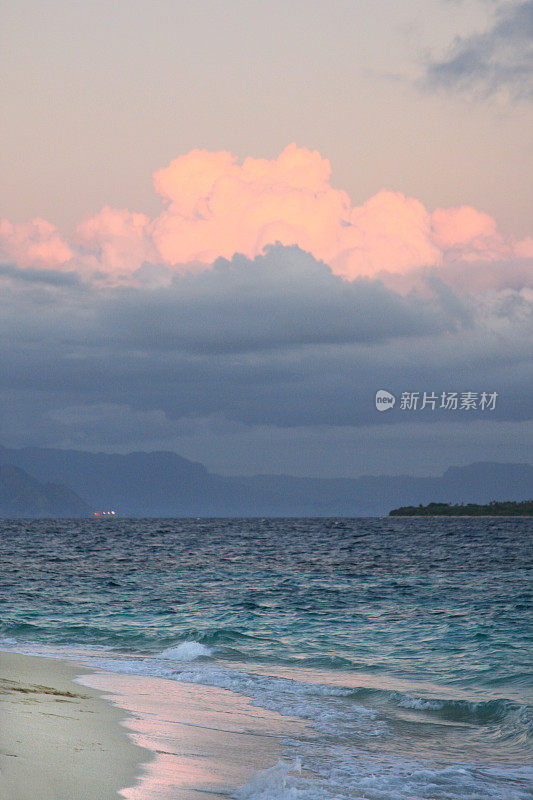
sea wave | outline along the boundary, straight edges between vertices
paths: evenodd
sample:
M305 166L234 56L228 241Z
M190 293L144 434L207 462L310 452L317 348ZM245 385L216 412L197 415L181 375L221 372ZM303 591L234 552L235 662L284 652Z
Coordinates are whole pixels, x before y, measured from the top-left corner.
M509 744L524 745L533 735L532 708L506 698L474 700L428 696L394 690L323 683L299 678L270 675L262 671L249 671L243 666L233 667L230 661L220 660L218 649L195 640L181 641L151 656L140 653L123 655L104 645L56 645L33 642L19 642L12 637L4 637L0 642L0 648L28 654L58 657L74 657L90 666L114 673L136 674L225 689L250 698L258 707L310 721L319 733L341 735L358 739L392 734L405 709L411 723L431 721L435 724L454 724L478 728L487 741L505 740Z
M159 658L166 660L178 662L188 662L193 661L199 658L211 657L214 652L213 648L210 648L197 641L185 641L174 647L167 648L159 654Z
M487 725L500 723L513 716L518 715L525 718L527 711L526 706L521 706L506 699L498 699L486 701L448 700L430 699L408 695L399 696L398 705L403 708L421 711L447 721L467 723L473 725Z
M298 756L291 762L282 760L276 765L255 775L231 796L237 800L353 800L357 798L368 800L454 800L529 800L531 796L530 789L533 770L526 768L519 768L511 770L496 768L480 769L467 764L440 766L436 765L428 766L413 761L365 759L357 759L348 754L337 751L334 758L328 760L312 757L308 760L317 771L315 776L307 776L301 772L301 762Z
M301 761L297 759L292 763L288 763L282 760L272 767L256 774L244 785L237 790L233 796L236 800L282 800L295 800L303 795L294 784L294 773L301 774ZM306 791L305 786L302 791Z
M153 676L180 682L221 688L248 697L255 706L309 722L305 733L287 737L282 740L283 758L276 766L257 774L233 794L234 800L352 800L355 796L373 800L460 800L467 797L484 800L529 800L533 772L517 765L491 764L486 761L443 762L443 758L422 757L411 738L411 749L419 754L412 758L407 747L399 754L397 741L407 735L407 729L398 729L394 709L433 719L471 725L474 730L484 727L491 733L503 730L512 721L526 723L523 709L507 700L474 702L425 696L415 693L320 683L247 671L213 659L217 652L197 641L187 640L150 657L135 653L128 657L100 648L70 648L70 654L87 665L114 673ZM6 649L17 650L17 642L12 639L0 643ZM67 657L66 647L55 650L56 657ZM424 736L428 726L414 724ZM33 653L43 655L44 648L33 647ZM19 650L32 651L27 645Z

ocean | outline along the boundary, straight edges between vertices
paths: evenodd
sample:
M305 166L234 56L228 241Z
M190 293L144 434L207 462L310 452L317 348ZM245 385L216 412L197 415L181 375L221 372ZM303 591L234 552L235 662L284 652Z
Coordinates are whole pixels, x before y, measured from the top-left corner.
M533 715L531 675L531 609L532 523L530 519L167 519L131 520L114 518L93 520L0 521L0 649L54 657L69 657L103 671L85 680L105 688L114 702L130 710L132 735L159 753L144 782L124 797L146 800L188 797L233 797L239 800L450 800L522 800L533 797L531 758ZM187 771L183 767L187 738L179 724L186 707L190 736L205 736L188 754ZM277 763L266 767L253 749L269 747ZM219 744L225 731L227 748Z

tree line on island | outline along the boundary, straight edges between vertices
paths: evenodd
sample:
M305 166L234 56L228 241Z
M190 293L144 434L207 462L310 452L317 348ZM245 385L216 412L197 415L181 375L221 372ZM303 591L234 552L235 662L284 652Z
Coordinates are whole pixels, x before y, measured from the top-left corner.
M487 504L453 504L432 502L425 506L406 506L391 510L388 516L533 516L533 500L520 502L508 501L492 501Z

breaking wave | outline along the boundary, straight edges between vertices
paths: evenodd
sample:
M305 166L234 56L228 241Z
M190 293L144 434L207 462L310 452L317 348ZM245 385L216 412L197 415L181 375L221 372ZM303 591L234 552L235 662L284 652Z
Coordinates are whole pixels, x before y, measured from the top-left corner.
M185 641L174 647L168 648L164 650L159 654L159 658L179 662L188 662L193 661L198 658L213 656L213 649L195 641Z

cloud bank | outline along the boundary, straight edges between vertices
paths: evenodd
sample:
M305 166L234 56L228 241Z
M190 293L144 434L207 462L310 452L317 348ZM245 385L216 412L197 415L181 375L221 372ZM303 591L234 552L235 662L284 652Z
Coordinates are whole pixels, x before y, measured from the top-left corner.
M98 411L100 422L92 430L105 430L103 418L110 414L107 442L117 439L116 416L140 418L155 429L186 419L218 418L237 424L287 427L386 424L393 420L376 412L373 400L376 389L386 387L392 391L498 391L503 397L491 419L524 420L532 412L527 382L533 314L533 291L524 289L458 296L435 275L427 276L426 291L400 294L377 280L359 279L349 282L334 275L323 263L298 248L278 245L252 260L242 256L218 260L210 270L174 275L166 285L100 287L73 280L46 280L50 271L10 266L0 270L3 313L0 318L3 358L0 415L10 436L23 419L25 433L53 430L59 442L72 421L72 408L81 423ZM442 414L422 414L420 421L442 420Z
M0 269L2 364L0 391L0 443L15 446L30 444L97 449L171 448L218 469L243 472L265 469L313 474L356 474L374 467L387 441L391 465L401 468L408 452L411 468L425 471L498 453L503 460L517 460L527 420L532 416L529 377L533 313L533 240L516 241L501 232L493 218L469 206L428 211L418 200L385 189L360 206L352 206L346 193L331 187L329 162L317 153L291 145L275 160L247 158L241 165L230 153L191 151L154 174L154 185L165 205L157 218L109 207L81 222L68 240L49 222L0 223ZM392 391L496 391L501 397L493 414L471 418L430 411L405 418L397 408L385 415L375 410L374 395L379 387Z
M475 273L475 287L480 288L482 272L469 266L475 264L501 264L496 282L502 284L501 275L509 272L512 287L529 284L531 274L520 266L521 261L533 257L533 239L518 241L500 231L494 218L471 207L438 208L430 213L419 200L384 189L359 206L353 206L346 192L332 187L330 162L319 153L291 144L275 159L246 158L241 165L231 153L194 150L173 160L168 166L153 173L153 184L165 207L154 220L143 214L105 207L94 216L80 222L72 236L65 239L51 223L40 219L18 224L0 220L0 259L25 268L43 268L77 273L85 279L102 283L139 283L151 276L207 270L219 258L231 259L236 252L254 260L269 244L295 245L327 264L334 274L348 280L380 276L400 290L399 276L413 276L418 270L437 269L450 281L459 270L463 284L467 284L469 271ZM486 269L486 288L494 287L494 269Z

